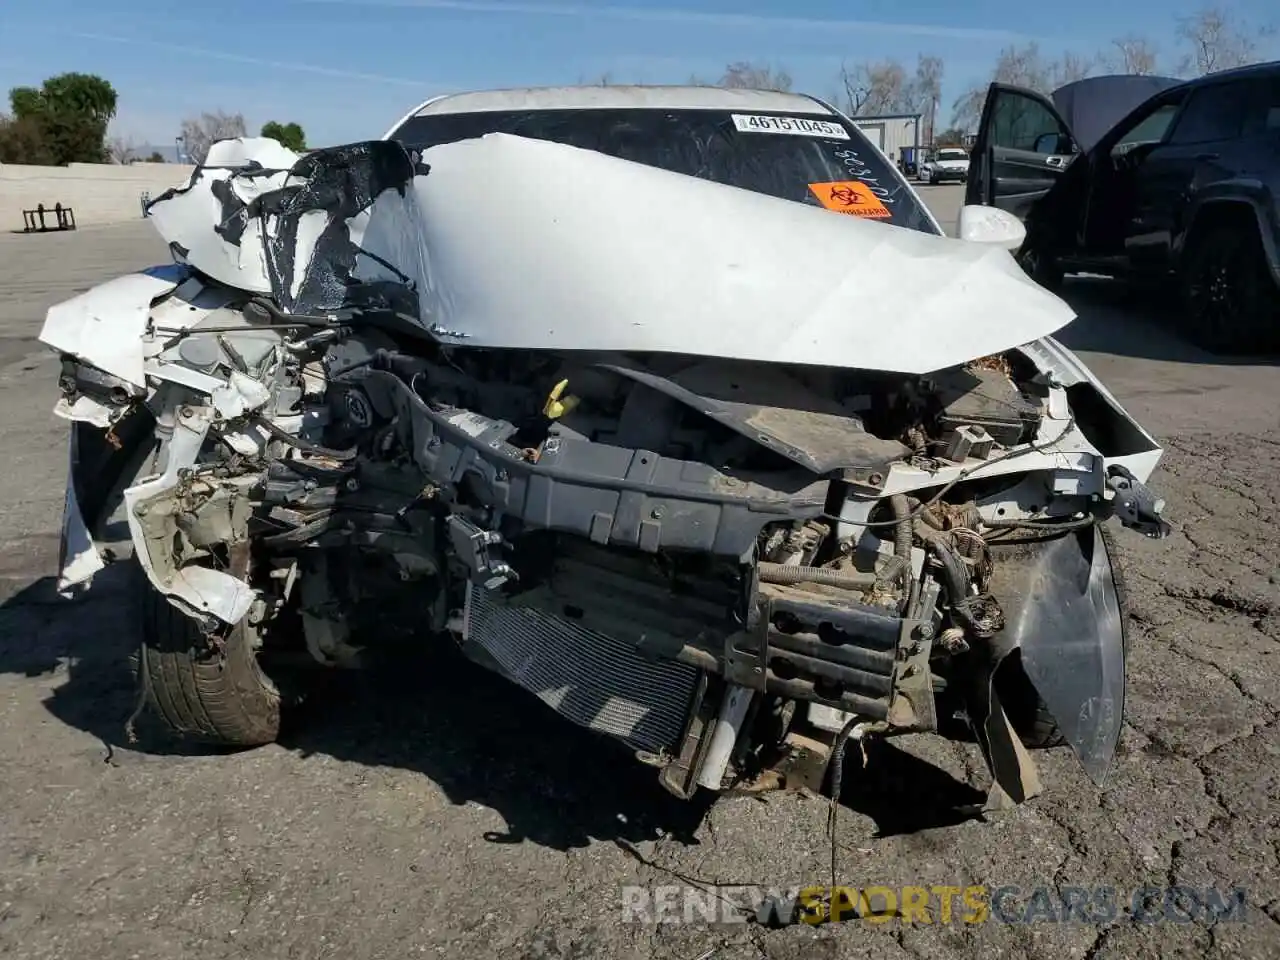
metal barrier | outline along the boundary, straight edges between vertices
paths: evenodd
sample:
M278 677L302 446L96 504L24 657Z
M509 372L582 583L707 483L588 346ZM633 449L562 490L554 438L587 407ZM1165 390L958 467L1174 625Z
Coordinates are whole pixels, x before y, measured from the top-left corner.
M71 207L63 207L59 201L53 208L47 208L41 203L35 209L23 210L24 226L23 232L43 232L76 230L75 216ZM46 222L46 214L54 214L56 222L52 225Z

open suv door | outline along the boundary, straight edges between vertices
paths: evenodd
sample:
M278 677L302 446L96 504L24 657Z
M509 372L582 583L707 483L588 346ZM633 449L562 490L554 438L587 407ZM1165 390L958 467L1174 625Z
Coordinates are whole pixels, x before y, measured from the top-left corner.
M1049 98L1032 90L993 82L989 87L975 144L971 152L965 203L999 207L1025 220L1034 203L1048 192L1074 157L1081 152L1074 135Z

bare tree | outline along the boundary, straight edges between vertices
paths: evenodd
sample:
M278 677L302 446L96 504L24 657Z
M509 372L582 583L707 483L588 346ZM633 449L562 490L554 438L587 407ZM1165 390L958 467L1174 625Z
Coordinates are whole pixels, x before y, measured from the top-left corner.
M782 69L743 61L727 64L722 75L715 85L720 87L774 90L788 92L792 89L793 81L789 73Z
M1132 75L1156 75L1159 57L1157 49L1147 38L1133 34L1113 39L1109 52L1101 57L1102 64L1112 73Z
M1044 58L1037 43L1031 42L1021 46L1006 47L999 55L990 80L1031 89L1046 94L1063 85L1089 76L1096 66L1095 60L1068 52L1057 60ZM968 130L974 129L979 121L987 90L987 83L973 87L961 95L953 104L952 126Z
M1221 6L1206 6L1191 16L1178 20L1177 37L1190 48L1179 65L1180 73L1202 75L1249 64L1258 61L1261 48L1276 34L1274 24L1256 25L1234 20L1229 10Z
M897 60L859 63L853 66L842 64L838 78L839 87L833 100L849 116L872 116L892 114L920 114L923 120L921 133L925 142L931 142L940 95L944 64L940 57L929 55L920 55L913 75Z
M112 163L125 164L137 159L138 147L132 138L120 136L113 136L107 140L107 151Z
M192 163L200 164L204 162L211 145L219 140L246 136L246 124L242 114L228 114L220 110L203 113L199 119L193 118L182 121L181 134L187 155Z
M1088 77L1097 66L1097 58L1085 57L1067 51L1059 60L1051 62L1048 69L1050 91L1065 85Z
M838 98L845 113L851 116L872 116L898 112L908 98L908 76L902 64L892 59L880 62L864 62L851 67L842 63L839 76L841 90Z
M924 140L927 144L933 142L936 125L937 110L940 103L942 78L944 73L944 65L941 58L933 55L919 55L917 63L916 74L913 84L913 93L916 101L915 105L925 116Z

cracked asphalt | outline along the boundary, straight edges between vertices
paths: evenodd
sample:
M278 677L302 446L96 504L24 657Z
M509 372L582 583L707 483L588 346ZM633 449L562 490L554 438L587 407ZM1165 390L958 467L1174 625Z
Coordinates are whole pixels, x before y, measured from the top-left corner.
M1187 887L1247 890L1243 921L1137 923L1122 913L1102 922L960 923L855 922L770 929L752 924L622 924L622 888L697 882L784 887L826 882L830 868L826 802L787 792L683 806L662 793L650 771L598 744L504 682L427 650L394 673L341 679L306 725L275 746L234 754L182 749L145 721L134 743L123 732L135 699L129 657L135 643L130 595L120 576L106 576L84 600L62 602L52 594L64 478L65 430L52 416L58 363L34 340L47 305L120 272L166 259L161 242L140 222L64 235L0 237L0 452L0 770L0 953L27 958L321 958L445 956L513 958L1059 958L1280 957L1280 435L1274 365L1208 357L1162 331L1155 314L1103 281L1073 281L1067 294L1080 315L1063 336L1169 449L1155 479L1177 532L1162 543L1119 532L1133 631L1126 722L1117 768L1103 790L1095 789L1064 750L1037 752L1046 793L1024 807L980 821L955 812L984 786L984 766L973 747L913 736L870 748L865 769L849 768L838 824L840 882L858 885L1095 888ZM956 188L926 190L944 222L955 222Z

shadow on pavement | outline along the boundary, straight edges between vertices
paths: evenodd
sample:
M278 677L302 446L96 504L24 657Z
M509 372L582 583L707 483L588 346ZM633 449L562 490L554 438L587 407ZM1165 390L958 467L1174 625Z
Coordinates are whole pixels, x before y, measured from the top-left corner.
M878 838L913 833L926 829L960 825L975 818L972 808L983 804L987 798L984 793L924 759L912 755L888 740L871 739L865 744L866 770L858 769L859 759L856 747L846 755L842 780L841 804L874 820Z
M46 698L45 706L57 719L102 741L109 761L116 750L125 749L158 756L191 756L230 752L177 739L142 715L135 726L136 741L130 742L125 728L138 703L136 679L136 619L130 571L122 567L110 567L100 573L92 590L71 600L57 595L55 577L43 577L0 603L0 673L33 677L65 675L65 681Z
M668 834L683 844L697 844L694 834L710 805L705 794L685 804L659 787L655 770L637 762L625 747L564 720L531 694L472 663L446 643L403 653L392 663L336 676L321 700L313 703L297 729L282 737L282 745L303 755L320 754L351 762L413 770L428 776L456 805L474 801L501 813L508 830L484 835L492 843L532 842L559 850L585 846L593 840L640 842Z
M1073 351L1105 353L1120 356L1184 363L1225 366L1242 365L1265 365L1280 362L1277 356L1229 356L1210 353L1190 343L1178 333L1176 323L1176 306L1171 297L1153 291L1134 288L1120 281L1099 277L1072 277L1067 279L1060 295L1079 316L1055 337Z
M706 795L683 804L659 787L654 770L637 763L629 752L558 717L539 701L445 647L409 652L392 666L359 673L323 673L327 682L279 742L302 757L318 754L362 764L392 766L421 773L440 786L455 805L475 801L500 813L508 825L507 832L485 834L494 843L534 842L560 850L584 846L593 840L638 843L665 834L690 845L712 798ZM129 569L116 565L99 574L92 589L75 600L57 596L54 577L44 577L0 603L0 673L32 677L66 677L43 703L57 719L102 741L108 762L121 750L158 757L207 756L237 752L175 738L144 710L134 725L136 741L125 730L138 702L136 677L137 620Z
M665 834L687 845L716 797L702 790L689 802L678 801L659 786L655 770L636 761L626 748L560 718L532 695L468 661L451 646L437 645L408 651L389 665L364 672L326 674L328 682L281 738L280 745L304 757L318 754L361 764L397 767L426 775L457 805L473 801L500 812L508 825L506 832L484 835L493 843L533 842L559 850L585 846L594 839L635 844ZM35 677L65 672L65 679L44 702L56 718L103 741L109 761L118 750L160 757L208 756L235 752L175 738L144 711L133 726L137 740L129 740L126 726L138 703L135 662L137 631L130 570L120 565L103 571L88 594L70 601L56 595L53 577L42 578L0 604L0 672ZM841 799L847 807L874 819L882 836L948 825L968 819L956 810L981 795L949 775L885 742L868 744L869 770L858 770L856 754L850 752Z

